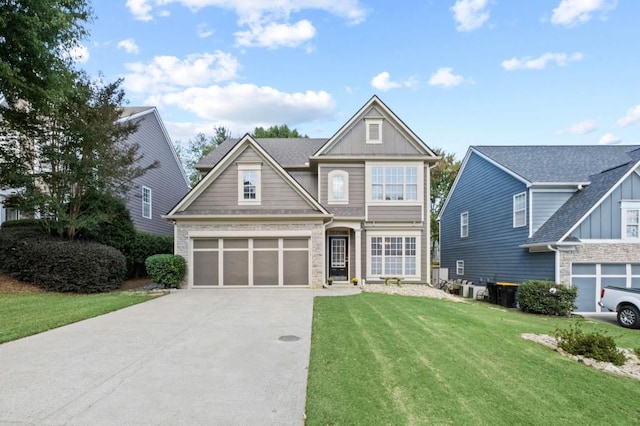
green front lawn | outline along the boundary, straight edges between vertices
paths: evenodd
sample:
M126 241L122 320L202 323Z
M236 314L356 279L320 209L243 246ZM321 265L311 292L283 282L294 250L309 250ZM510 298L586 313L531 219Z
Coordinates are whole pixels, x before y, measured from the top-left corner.
M480 302L460 303L432 299L365 293L357 296L315 298L311 354L307 395L307 424L312 425L380 425L465 424L484 425L541 424L632 424L640 421L640 382L598 371L571 360L537 343L520 338L521 333L553 334L556 327L567 328L571 322L582 321L585 331L596 328L614 337L619 347L640 347L640 331L576 319L541 317L507 310Z
M113 311L152 299L156 296L142 294L137 295L114 292L109 293L86 295L78 295L51 293L8 294L0 295L0 343L2 343L42 332L51 329Z

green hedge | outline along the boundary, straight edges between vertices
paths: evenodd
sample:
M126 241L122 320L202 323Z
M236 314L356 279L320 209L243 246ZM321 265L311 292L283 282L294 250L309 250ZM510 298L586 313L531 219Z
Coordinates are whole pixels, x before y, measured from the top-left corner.
M184 277L186 272L186 262L184 258L178 255L162 254L158 254L149 257L145 262L146 270L150 278L155 282L162 285L166 288L178 288Z
M551 281L528 280L521 284L518 289L518 303L521 310L525 312L548 315L561 316L569 316L576 307L575 302L577 293L576 288L563 285L558 285Z
M25 219L12 220L3 222L1 226L3 229L16 228L40 228L44 229L45 225L42 220L38 219L25 218Z
M146 275L145 262L148 257L158 254L173 254L174 242L173 237L167 236L162 236L136 231L129 240L122 251L127 260L127 277L138 277Z
M4 226L0 230L0 272L8 273L16 278L23 268L28 267L30 260L28 253L25 249L36 241L40 241L52 238L47 235L37 228L20 226L10 226L6 228ZM28 270L23 273L28 275Z

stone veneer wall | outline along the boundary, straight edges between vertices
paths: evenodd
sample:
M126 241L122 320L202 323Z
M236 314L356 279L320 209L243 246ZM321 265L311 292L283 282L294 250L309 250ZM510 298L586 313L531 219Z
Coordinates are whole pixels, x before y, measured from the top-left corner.
M271 231L311 231L311 239L310 243L311 257L311 287L316 288L321 288L324 281L324 227L322 221L314 223L275 223L271 222L267 223L200 223L178 222L176 225L176 254L183 256L189 266L189 252L188 235L189 231L236 231L240 232ZM186 280L182 285L183 289L187 287ZM187 271L187 278L189 275L189 271Z
M582 263L627 263L638 262L640 259L640 243L590 243L577 246L575 251L570 252L560 251L560 282L566 284L570 284L571 270L571 263Z

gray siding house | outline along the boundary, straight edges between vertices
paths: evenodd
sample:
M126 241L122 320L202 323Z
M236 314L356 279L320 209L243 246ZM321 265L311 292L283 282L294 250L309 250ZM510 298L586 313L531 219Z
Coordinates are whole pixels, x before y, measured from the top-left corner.
M449 269L449 276L479 283L489 281L521 282L528 279L546 279L578 288L577 312L599 312L598 300L601 288L607 285L640 288L640 146L474 146L469 149L456 179L440 213L441 265Z
M173 225L161 217L169 211L189 192L190 187L188 179L178 158L170 138L156 108L148 107L128 107L123 109L122 121L132 121L138 123L138 129L134 134L130 135L128 141L139 145L143 158L141 162L144 167L158 160L159 166L150 170L142 176L134 181L134 186L127 196L126 202L135 226L139 231L162 235L173 235Z
M303 286L320 287L330 278L337 284L348 284L353 277L363 282L381 282L384 277L399 277L408 282L428 282L430 276L429 239L429 168L438 160L433 152L378 97L374 96L329 139L255 139L250 136L227 140L196 165L204 177L165 218L175 223L175 252L186 258L188 265L187 288L228 287Z

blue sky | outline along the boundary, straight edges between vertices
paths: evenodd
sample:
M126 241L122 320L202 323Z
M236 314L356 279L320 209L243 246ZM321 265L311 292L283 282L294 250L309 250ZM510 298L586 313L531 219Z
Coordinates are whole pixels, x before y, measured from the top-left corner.
M313 137L330 137L375 93L431 147L441 147L462 159L469 145L640 143L640 50L640 2L632 0L402 0L118 0L94 0L96 20L89 25L90 35L78 50L80 66L96 76L99 72L109 81L123 76L129 105L156 105L173 139L185 142L200 132L212 135L214 126L227 126L236 137L260 125L288 124Z

